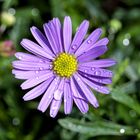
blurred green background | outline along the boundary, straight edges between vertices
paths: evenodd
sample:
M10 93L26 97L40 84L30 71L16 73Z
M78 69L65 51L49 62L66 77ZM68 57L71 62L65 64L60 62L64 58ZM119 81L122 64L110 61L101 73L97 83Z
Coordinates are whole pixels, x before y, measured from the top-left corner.
M0 140L75 140L73 139L82 140L140 140L140 0L48 0L0 0ZM34 40L29 30L32 25L36 26L42 30L43 23L47 22L54 17L59 17L62 22L65 15L71 16L73 24L73 33L75 32L77 27L82 20L86 19L90 21L89 33L91 33L95 28L100 27L103 29L103 33L102 37L107 36L110 41L108 48L110 50L103 56L104 58L109 57L116 59L119 63L111 69L114 71L113 84L109 87L112 89L110 95L103 95L96 93L95 94L99 101L100 105L99 109L94 109L91 105L89 112L84 115L75 107L74 107L71 115L65 116L63 112L63 104L55 120L49 117L49 110L44 114L36 110L37 105L41 97L40 97L35 100L27 102L23 101L22 96L28 91L22 91L20 87L21 81L15 79L11 73L12 68L11 63L14 59L14 53L17 51L24 51L19 44L22 38L29 38Z

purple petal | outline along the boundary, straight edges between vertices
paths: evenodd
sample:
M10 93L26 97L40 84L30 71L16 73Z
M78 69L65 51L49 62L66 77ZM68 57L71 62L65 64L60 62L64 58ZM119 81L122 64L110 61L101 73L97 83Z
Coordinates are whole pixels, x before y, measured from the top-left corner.
M106 46L107 45L109 41L108 38L104 37L106 38L103 38L96 42L93 46L93 47L100 46ZM91 48L90 48L88 49L93 49Z
M70 114L72 110L73 102L72 96L72 92L70 88L70 84L67 82L66 81L64 88L64 110L65 114Z
M68 52L70 47L72 36L72 27L71 18L68 16L66 16L64 20L63 31L63 36L64 46L65 52Z
M66 79L62 78L59 85L57 89L54 93L54 99L57 100L61 100L63 94L64 88L65 80Z
M18 59L23 61L27 61L38 62L47 61L49 60L39 57L37 57L37 56L26 53L20 52L16 52L18 53L15 53L16 58L18 58Z
M55 28L56 36L57 40L58 44L57 42L57 47L59 48L59 52L63 52L64 51L62 41L62 35L61 24L58 18L54 18L53 21Z
M52 68L52 66L50 62L40 63L42 62L35 62L21 61L15 60L17 61L12 62L13 67L18 69L25 70L35 70L48 69Z
M79 109L83 114L87 113L88 109L89 109L88 106L87 102L84 100L77 98L73 97L75 103Z
M97 68L93 67L79 66L79 70L83 72L85 74L96 76L103 77L113 77L113 75L112 71L105 69Z
M84 94L81 90L82 89L79 89L78 85L74 80L72 77L70 80L71 91L72 90L74 98L75 97L83 100L87 100L86 96Z
M45 51L45 50L35 43L27 39L23 39L21 42L21 45L27 50L32 53L36 55L42 56L49 59L53 59L53 56L46 52Z
M103 68L108 67L115 65L116 63L116 61L112 59L101 59L99 60L94 60L91 62L87 62L79 64L79 65L84 66L90 67L94 67L99 68L97 67L101 68L99 67L105 67Z
M28 79L37 77L41 75L43 75L51 71L48 70L45 70L41 71L43 70L39 71L41 70L33 71L29 71L15 70L16 69L12 70L12 73L15 74L15 78L20 79Z
M61 100L57 100L53 99L51 104L50 111L50 115L52 118L56 117L57 114L61 105L62 99Z
M88 48L87 47L85 51L88 51L94 48L94 47L105 46L107 45L109 41L108 38L104 37L106 38L103 38L99 40L94 44Z
M45 112L46 108L47 109L53 98L54 91L56 90L59 84L60 80L59 76L58 78L57 76L52 82L48 88L46 92L43 96L38 106L38 110L43 111L41 112Z
M31 100L36 98L45 92L45 91L48 87L50 83L53 79L54 78L49 78L49 79L39 85L28 92L23 96L23 99L26 101Z
M105 46L98 46L100 47L96 47L92 49L87 52L84 53L77 58L79 62L91 61L91 60L96 58L102 55L107 51L107 47Z
M44 24L44 30L47 37L54 53L57 54L60 52L62 52L62 45L61 30L61 25L58 19L56 18L55 18L47 24Z
M48 73L41 75L38 76L34 78L29 79L22 83L21 86L22 89L27 89L35 86L41 83L42 82L43 82L49 78L53 77L54 76L53 72L48 72Z
M96 108L99 106L98 102L96 98L92 92L86 85L79 76L79 74L74 74L74 77L78 85L84 93L89 102Z
M94 83L96 82L91 81L88 79L83 77L78 74L77 73L78 77L78 79L79 77L82 81L93 89L101 93L105 94L109 94L109 92L110 92L108 87L103 86L100 84Z
M87 32L89 26L89 22L86 20L84 20L80 25L75 35L70 48L69 53L74 53L81 44Z
M59 50L57 47L57 43L55 38L56 34L55 32L55 28L53 24L53 23L49 24L44 24L43 28L44 26L44 30L49 42L54 53L56 54L60 51Z
M109 78L103 77L91 76L90 74L90 76L81 72L78 73L80 74L84 77L91 80L92 81L96 83L105 84L111 84L112 82L113 81Z
M65 80L66 79L62 78L57 89L54 91L54 95L52 96L55 98L53 98L50 110L50 116L54 118L57 114L61 104L62 100L63 93L64 89Z
M44 35L42 34L40 30L33 26L30 30L31 30L32 34L37 41L40 45L40 46L44 48L45 51L46 49L46 53L47 52L53 56L55 55L53 53L50 49L50 45L48 41Z
M87 98L85 96L82 91L78 90L78 86L76 86L73 80L73 78L71 78L70 81L71 88L73 96L74 101L77 106L82 113L86 113L88 110Z
M96 42L99 38L102 32L103 31L99 28L97 29L90 34L88 38L84 41L80 47L76 50L75 55L78 56L82 54L84 51L85 53L86 47L87 49L90 48L95 42L96 44Z

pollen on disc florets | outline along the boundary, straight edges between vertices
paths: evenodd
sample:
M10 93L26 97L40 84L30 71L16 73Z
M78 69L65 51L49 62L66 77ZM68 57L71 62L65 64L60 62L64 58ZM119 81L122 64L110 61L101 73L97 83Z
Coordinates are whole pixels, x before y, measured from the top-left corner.
M72 55L65 53L61 53L61 55L60 53L53 62L53 69L59 76L64 77L70 77L77 69L77 62L76 58Z

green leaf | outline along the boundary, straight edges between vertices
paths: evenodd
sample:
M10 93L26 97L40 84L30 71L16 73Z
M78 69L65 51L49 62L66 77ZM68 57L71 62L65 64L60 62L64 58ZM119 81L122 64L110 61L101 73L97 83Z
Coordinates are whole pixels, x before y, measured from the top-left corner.
M127 57L126 59L118 64L117 65L117 69L116 67L115 74L113 80L113 85L115 85L122 77L122 75L127 67L129 63L129 59Z
M123 135L121 134L128 135L133 135L134 133L132 128L130 127L117 124L107 121L97 121L92 123L86 122L82 122L78 120L70 118L65 118L67 119L59 119L59 124L66 129L68 129L72 131L84 134L89 136L90 137L102 135Z
M127 94L122 92L122 91L119 86L118 88L114 89L111 93L112 98L117 101L129 107L134 110L139 114L140 114L140 104L134 99Z

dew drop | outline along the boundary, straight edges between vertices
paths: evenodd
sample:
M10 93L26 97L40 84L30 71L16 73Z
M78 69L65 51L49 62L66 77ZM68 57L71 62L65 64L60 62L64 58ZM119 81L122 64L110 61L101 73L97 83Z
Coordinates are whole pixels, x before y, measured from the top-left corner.
M95 86L95 90L98 90L97 86L96 88Z
M87 42L89 45L92 41L93 40L88 40Z
M38 69L43 70L43 68L41 67Z
M37 81L39 78L40 77L36 77Z
M17 58L21 60L23 58L21 56L17 56L19 57Z
M88 70L84 70L85 74L87 71Z
M77 81L81 80L79 79L81 78L77 77Z
M49 98L50 100L51 96L50 94L48 98Z
M94 74L98 76L102 73L99 71L95 71L95 73Z
M77 47L77 45L73 45L72 48L72 49L76 49Z
M93 71L96 69L93 67L90 69Z
M50 116L53 117L53 113L50 113Z
M67 101L65 98L64 100L65 104Z
M40 71L35 71L36 74L40 73L38 72Z
M121 128L120 131L121 134L125 133L125 129Z
M60 77L56 77L54 80L56 81L56 84L58 82L59 78Z
M53 65L49 65L50 70L51 69Z
M59 84L57 83L59 82L55 82L55 85Z
M59 100L61 100L62 92L62 91L58 89L58 91L57 89L54 93L54 99Z
M87 77L87 74L85 74L83 75Z

